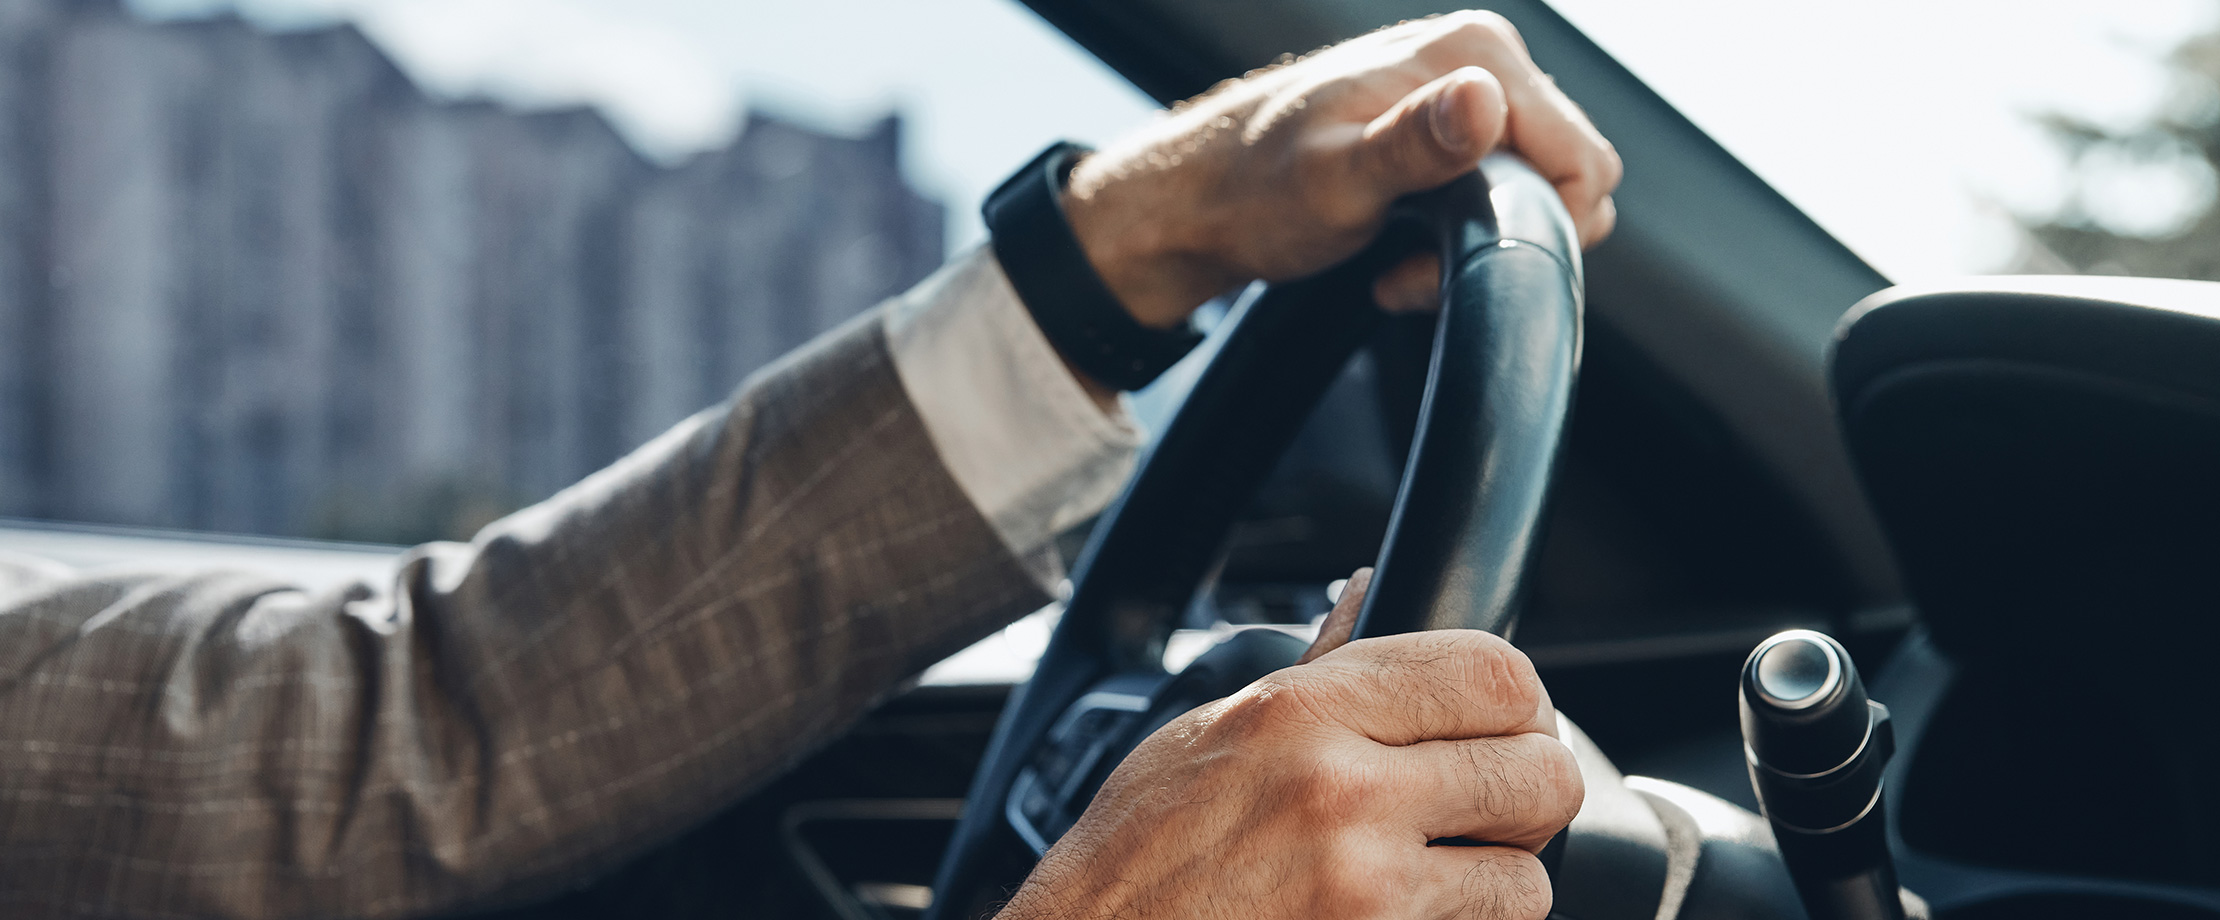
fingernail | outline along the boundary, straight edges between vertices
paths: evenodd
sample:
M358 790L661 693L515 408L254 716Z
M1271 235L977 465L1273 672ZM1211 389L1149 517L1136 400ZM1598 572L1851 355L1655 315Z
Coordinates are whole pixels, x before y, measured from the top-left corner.
M1432 130L1438 142L1449 152L1459 154L1468 153L1472 142L1467 121L1459 110L1458 98L1463 83L1449 83L1431 103L1430 121Z

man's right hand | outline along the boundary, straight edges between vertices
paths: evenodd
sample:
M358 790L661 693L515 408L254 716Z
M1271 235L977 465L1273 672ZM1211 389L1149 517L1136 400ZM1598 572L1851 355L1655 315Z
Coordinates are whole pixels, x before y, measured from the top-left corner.
M1572 754L1557 738L1554 710L1527 657L1498 637L1477 631L1437 631L1357 641L1268 676L1229 698L1178 718L1150 737L1115 771L1079 822L1051 849L1001 916L1007 920L1085 917L1151 918L1404 917L1544 918L1553 900L1537 852L1580 808L1584 787ZM1431 845L1446 838L1473 845Z
M1355 253L1376 236L1394 201L1409 193L1441 186L1500 146L1518 152L1555 185L1587 246L1607 236L1617 220L1612 197L1623 168L1615 149L1532 59L1516 28L1498 13L1463 11L1392 26L1225 84L1081 162L1071 175L1065 210L1095 269L1135 318L1146 325L1172 329L1210 297L1257 279L1276 282L1313 274ZM1373 291L1380 306L1396 310L1433 308L1439 294L1439 260L1431 253L1414 256L1381 278Z

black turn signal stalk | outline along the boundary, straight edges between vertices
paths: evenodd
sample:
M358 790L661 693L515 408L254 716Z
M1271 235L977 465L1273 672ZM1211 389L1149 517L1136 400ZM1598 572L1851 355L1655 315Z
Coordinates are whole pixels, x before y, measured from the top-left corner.
M1895 745L1888 708L1870 700L1849 654L1831 637L1809 630L1790 630L1767 639L1754 650L1744 665L1740 690L1740 716L1749 771L1758 798L1811 920L1904 920L1906 912L1886 838L1882 779Z

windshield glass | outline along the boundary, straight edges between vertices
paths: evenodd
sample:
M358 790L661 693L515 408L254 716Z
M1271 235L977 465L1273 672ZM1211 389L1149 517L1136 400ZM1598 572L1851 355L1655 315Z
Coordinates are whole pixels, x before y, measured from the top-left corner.
M2220 222L2214 218L2214 158L2219 155L2220 2L2184 0L2093 3L2058 0L1877 0L1783 3L1773 0L1550 0L1552 5L1752 169L1880 270L1899 281L1970 272L2096 272L2220 279Z
M1154 116L1153 102L1024 8L1007 0L337 0L28 0L0 19L0 153L0 198L11 203L0 247L0 518L397 543L469 536L494 517L553 494L729 394L752 372L911 285L982 238L977 204L993 184L1055 138L1103 142Z
M356 27L418 87L438 100L482 99L526 112L584 106L600 114L640 154L666 167L727 147L755 114L837 135L866 136L890 115L900 118L902 169L911 185L947 207L946 249L961 252L985 238L975 207L1008 172L1059 137L1103 144L1154 115L1156 103L1014 0L836 0L527 0L127 0L138 16L160 22L190 22L236 14L261 30L305 33L344 23Z
M0 237L46 261L1 273L40 292L0 300L1 348L0 516L394 542L467 535L493 516L550 494L731 391L751 370L910 284L982 236L975 206L993 184L1052 138L1106 142L1153 115L1151 101L1011 0L132 0L120 5L43 0L7 25L50 75L0 104L0 126L52 145L6 172L28 209ZM1566 14L1827 228L1894 278L2015 269L2220 277L2220 232L2212 213L2220 17L2214 0L2074 4L2045 0L1873 0L1855 5L1754 0L1556 0ZM31 304L68 322L30 323Z

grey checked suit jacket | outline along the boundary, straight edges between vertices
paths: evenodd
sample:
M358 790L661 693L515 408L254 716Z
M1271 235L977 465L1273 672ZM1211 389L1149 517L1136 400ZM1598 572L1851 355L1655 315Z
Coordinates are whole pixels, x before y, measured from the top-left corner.
M395 916L541 893L671 835L763 782L848 724L900 680L1047 600L945 470L894 372L876 311L754 377L727 404L699 414L606 471L484 530L470 545L434 544L413 550L390 581L312 594L288 587L281 573L209 572L36 579L0 588L0 917Z

